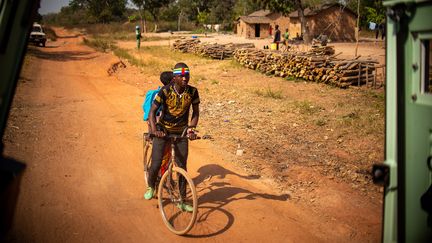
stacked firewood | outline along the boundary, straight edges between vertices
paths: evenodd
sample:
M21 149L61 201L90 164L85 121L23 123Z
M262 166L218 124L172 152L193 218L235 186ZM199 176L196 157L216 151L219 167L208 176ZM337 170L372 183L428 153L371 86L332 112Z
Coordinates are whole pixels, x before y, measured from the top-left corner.
M197 54L202 56L209 57L216 59L225 59L232 58L233 54L236 49L243 48L254 48L254 44L250 43L235 44L231 43L227 44L207 43L200 43L200 41L196 39L190 40L178 40L173 43L173 49L178 50L182 52L189 52Z
M335 50L333 46L329 46L313 45L311 49L310 48L309 53L316 55L333 55L335 52Z
M376 61L368 60L347 60L337 59L331 56L325 55L315 55L310 52L304 53L278 53L264 50L250 49L239 49L234 52L234 57L238 62L246 67L257 70L268 75L273 75L282 77L297 78L301 78L308 81L321 82L331 84L343 88L353 85L361 85L375 81L375 67Z
M182 40L177 40L173 43L172 47L173 49L184 53L189 52L197 45L199 45L201 41L197 39L184 39Z

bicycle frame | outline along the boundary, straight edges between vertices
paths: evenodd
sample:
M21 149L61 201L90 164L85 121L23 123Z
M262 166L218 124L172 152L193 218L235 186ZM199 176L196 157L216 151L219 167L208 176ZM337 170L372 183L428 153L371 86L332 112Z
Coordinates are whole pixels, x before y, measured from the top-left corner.
M156 181L156 187L158 202L158 207L161 212L163 221L170 231L178 235L184 235L192 228L195 223L197 215L198 205L196 189L192 179L188 174L186 170L181 167L176 158L176 146L180 139L190 139L187 135L185 137L186 131L185 129L182 135L168 135L163 137L170 142L170 149L165 142L164 154L170 157L166 164L166 168L163 173L161 169L159 172L160 181ZM148 164L152 162L145 158L144 164L146 173L147 173ZM150 149L149 140L146 140L144 149ZM171 221L173 215L175 219L181 215L180 221ZM144 139L149 138L145 136L154 137L154 134L145 134ZM168 205L172 205L178 212L174 210ZM190 208L188 209L184 208L184 204ZM146 151L144 157L147 153Z

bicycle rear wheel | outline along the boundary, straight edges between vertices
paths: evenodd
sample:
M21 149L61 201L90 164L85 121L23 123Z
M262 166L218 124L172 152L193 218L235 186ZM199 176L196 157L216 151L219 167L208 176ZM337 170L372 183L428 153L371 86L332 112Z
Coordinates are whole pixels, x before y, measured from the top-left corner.
M192 228L196 220L197 214L197 193L193 182L185 170L178 167L174 167L171 172L167 171L162 177L159 185L158 196L159 209L160 209L162 216L164 222L170 231L178 235L184 235ZM186 188L185 193L180 193L179 180L182 176L184 179L184 187ZM192 208L191 212L188 211L183 207L185 204Z

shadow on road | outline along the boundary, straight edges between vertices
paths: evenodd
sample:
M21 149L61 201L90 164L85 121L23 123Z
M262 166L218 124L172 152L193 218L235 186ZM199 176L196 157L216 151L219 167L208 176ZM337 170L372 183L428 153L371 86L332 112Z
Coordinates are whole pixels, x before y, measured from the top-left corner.
M71 61L86 60L93 59L97 57L96 55L91 55L90 57L90 54L94 54L93 52L73 51L68 51L48 52L44 52L38 49L34 48L29 48L28 50L28 54L32 55L38 58L56 61L64 61L62 62Z
M188 237L195 238L204 238L214 236L222 233L229 229L234 223L235 219L232 213L223 207L232 202L242 200L254 200L260 198L271 200L286 201L291 197L287 194L277 195L273 195L265 193L256 193L243 188L233 186L229 183L222 181L227 175L237 176L246 180L252 180L257 179L261 176L256 175L244 176L236 173L216 164L209 164L198 169L199 175L193 179L197 189L198 194L199 208L197 222L193 230ZM219 180L214 182L213 179Z

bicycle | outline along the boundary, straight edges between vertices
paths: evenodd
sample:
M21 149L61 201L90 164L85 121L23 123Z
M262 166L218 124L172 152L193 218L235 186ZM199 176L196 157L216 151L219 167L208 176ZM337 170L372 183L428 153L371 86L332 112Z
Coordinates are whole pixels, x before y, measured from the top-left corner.
M158 203L158 207L162 215L162 219L170 231L178 235L183 235L189 232L195 223L198 209L197 194L195 186L191 178L186 171L178 166L175 153L175 144L181 139L188 139L184 132L182 135L168 135L164 137L170 139L170 143L165 146L170 147L170 155L165 164L164 165L165 156L156 180L155 189L156 190L154 195L157 195ZM143 152L144 172L144 176L147 184L148 173L151 163L151 140L152 134L144 133L143 138L144 154ZM182 195L180 187L181 182L179 181L184 177L186 192ZM187 211L181 206L185 204L191 205L193 209L191 213Z

